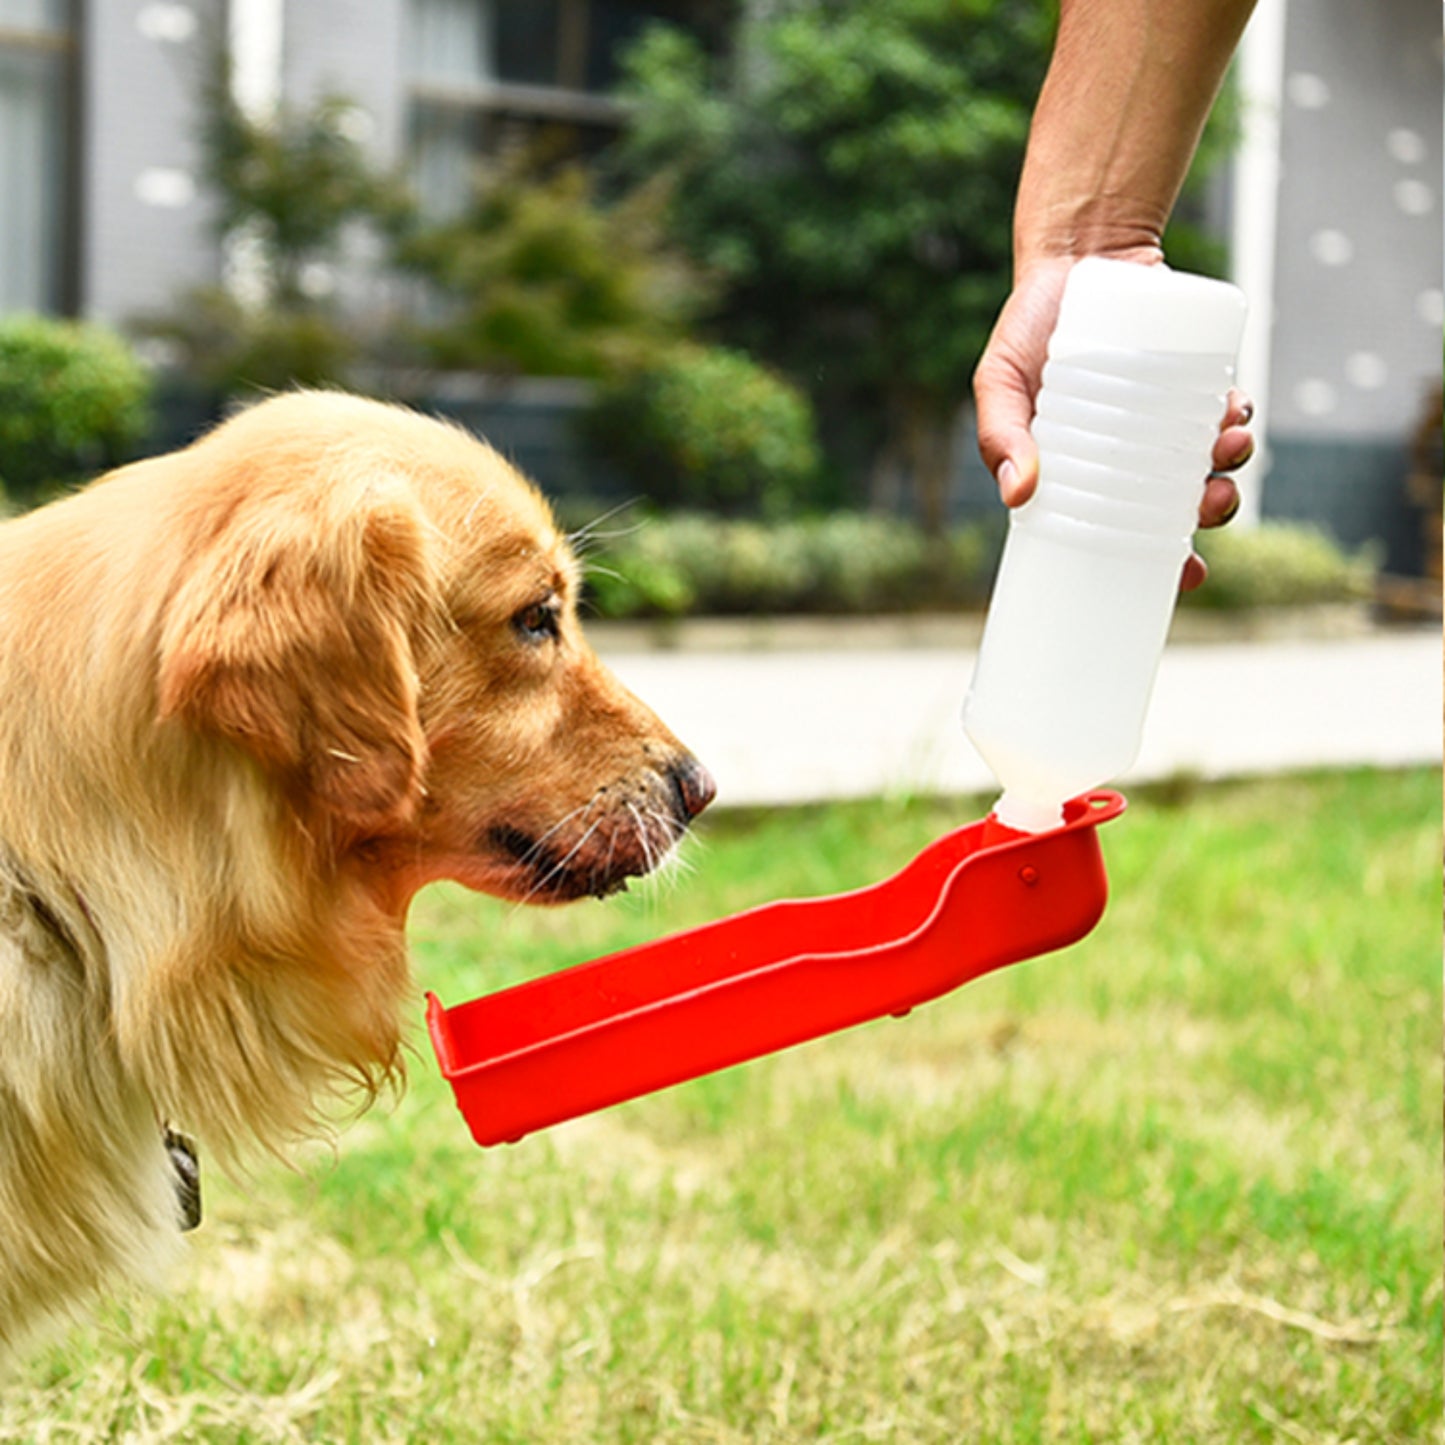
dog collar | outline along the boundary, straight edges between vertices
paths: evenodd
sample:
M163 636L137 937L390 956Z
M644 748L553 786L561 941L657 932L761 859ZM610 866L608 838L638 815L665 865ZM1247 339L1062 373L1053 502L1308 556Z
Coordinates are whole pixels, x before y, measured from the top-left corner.
M174 1173L174 1182L180 1213L180 1226L183 1233L197 1229L202 1220L202 1203L199 1161L194 1141L167 1125L163 1131L164 1142Z

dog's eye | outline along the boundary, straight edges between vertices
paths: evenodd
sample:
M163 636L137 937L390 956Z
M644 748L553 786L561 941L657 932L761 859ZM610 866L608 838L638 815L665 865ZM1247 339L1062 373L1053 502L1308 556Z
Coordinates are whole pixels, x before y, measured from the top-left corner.
M559 607L554 599L531 604L514 615L512 625L519 635L528 643L539 643L550 640L555 642L559 636Z

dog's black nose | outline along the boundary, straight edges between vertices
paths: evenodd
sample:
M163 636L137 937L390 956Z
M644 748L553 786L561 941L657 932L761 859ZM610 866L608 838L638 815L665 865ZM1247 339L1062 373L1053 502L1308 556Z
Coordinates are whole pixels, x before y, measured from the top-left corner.
M684 814L688 820L695 818L712 802L717 793L716 783L709 771L696 759L688 754L672 770L672 777Z

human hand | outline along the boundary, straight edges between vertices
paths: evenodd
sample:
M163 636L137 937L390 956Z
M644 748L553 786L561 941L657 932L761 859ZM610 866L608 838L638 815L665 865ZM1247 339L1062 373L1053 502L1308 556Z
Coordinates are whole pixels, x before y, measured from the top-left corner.
M974 377L979 449L1008 507L1020 506L1033 495L1038 479L1038 453L1030 429L1050 337L1056 322L1071 258L1038 261L1021 274L999 317ZM1213 470L1205 482L1199 513L1200 528L1223 526L1235 516L1241 502L1231 475L1254 455L1254 439L1249 429L1254 405L1239 389L1231 389L1212 455ZM1181 590L1191 590L1203 583L1208 570L1197 554L1188 558L1181 581ZM1142 265L1157 261L1157 253L1139 258Z

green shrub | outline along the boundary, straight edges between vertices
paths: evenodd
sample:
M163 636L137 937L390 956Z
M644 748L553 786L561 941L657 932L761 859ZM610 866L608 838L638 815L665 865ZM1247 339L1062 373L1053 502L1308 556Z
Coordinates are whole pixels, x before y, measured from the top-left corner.
M954 533L943 548L930 547L918 528L894 518L844 513L770 525L692 513L653 518L594 553L588 576L589 595L603 617L622 618L643 616L892 613L975 604L984 596L993 554L981 530Z
M806 524L817 573L817 595L804 601L806 611L854 613L954 608L978 604L986 595L996 556L987 528L977 526L954 529L934 546L917 527L893 517L837 512Z
M585 425L588 438L604 459L633 481L659 508L702 509L730 515L749 513L775 518L813 500L821 469L821 457L811 405L800 391L741 352L682 343L602 388Z
M984 607L997 559L997 529L981 526L960 528L932 546L922 531L898 518L842 512L773 524L682 512L653 517L596 548L589 557L588 592L597 613L606 618L788 614L855 615ZM1356 600L1370 596L1376 563L1370 548L1350 555L1315 527L1274 522L1251 529L1210 531L1197 539L1211 570L1206 586L1185 596L1189 605L1224 610L1308 605Z
M523 150L481 174L467 210L455 220L434 225L420 218L397 239L396 259L403 268L427 282L433 294L429 317L412 338L431 363L449 369L525 375L602 379L638 365L680 340L708 289L702 277L668 242L663 224L667 197L659 183L646 184L605 204L596 197L596 176L578 164L550 168L540 152Z
M174 347L178 369L219 396L277 392L296 386L321 387L344 384L358 391L354 367L363 357L363 345L342 320L320 305L270 305L254 308L244 306L222 288L212 287L189 291L171 317L144 319L142 333Z
M669 617L685 615L696 609L698 598L694 583L657 529L649 529L627 541L596 549L585 556L586 593L592 608L599 616L615 620L637 617Z
M151 383L148 373L120 338L97 326L22 314L0 319L0 480L16 504L31 505L53 490L117 461L141 438L147 425Z
M1223 528L1200 533L1195 544L1209 567L1209 579L1203 587L1187 595L1194 605L1218 609L1266 608L1358 600L1370 596L1379 559L1371 548L1350 554L1319 528L1301 523L1265 522L1254 528Z

